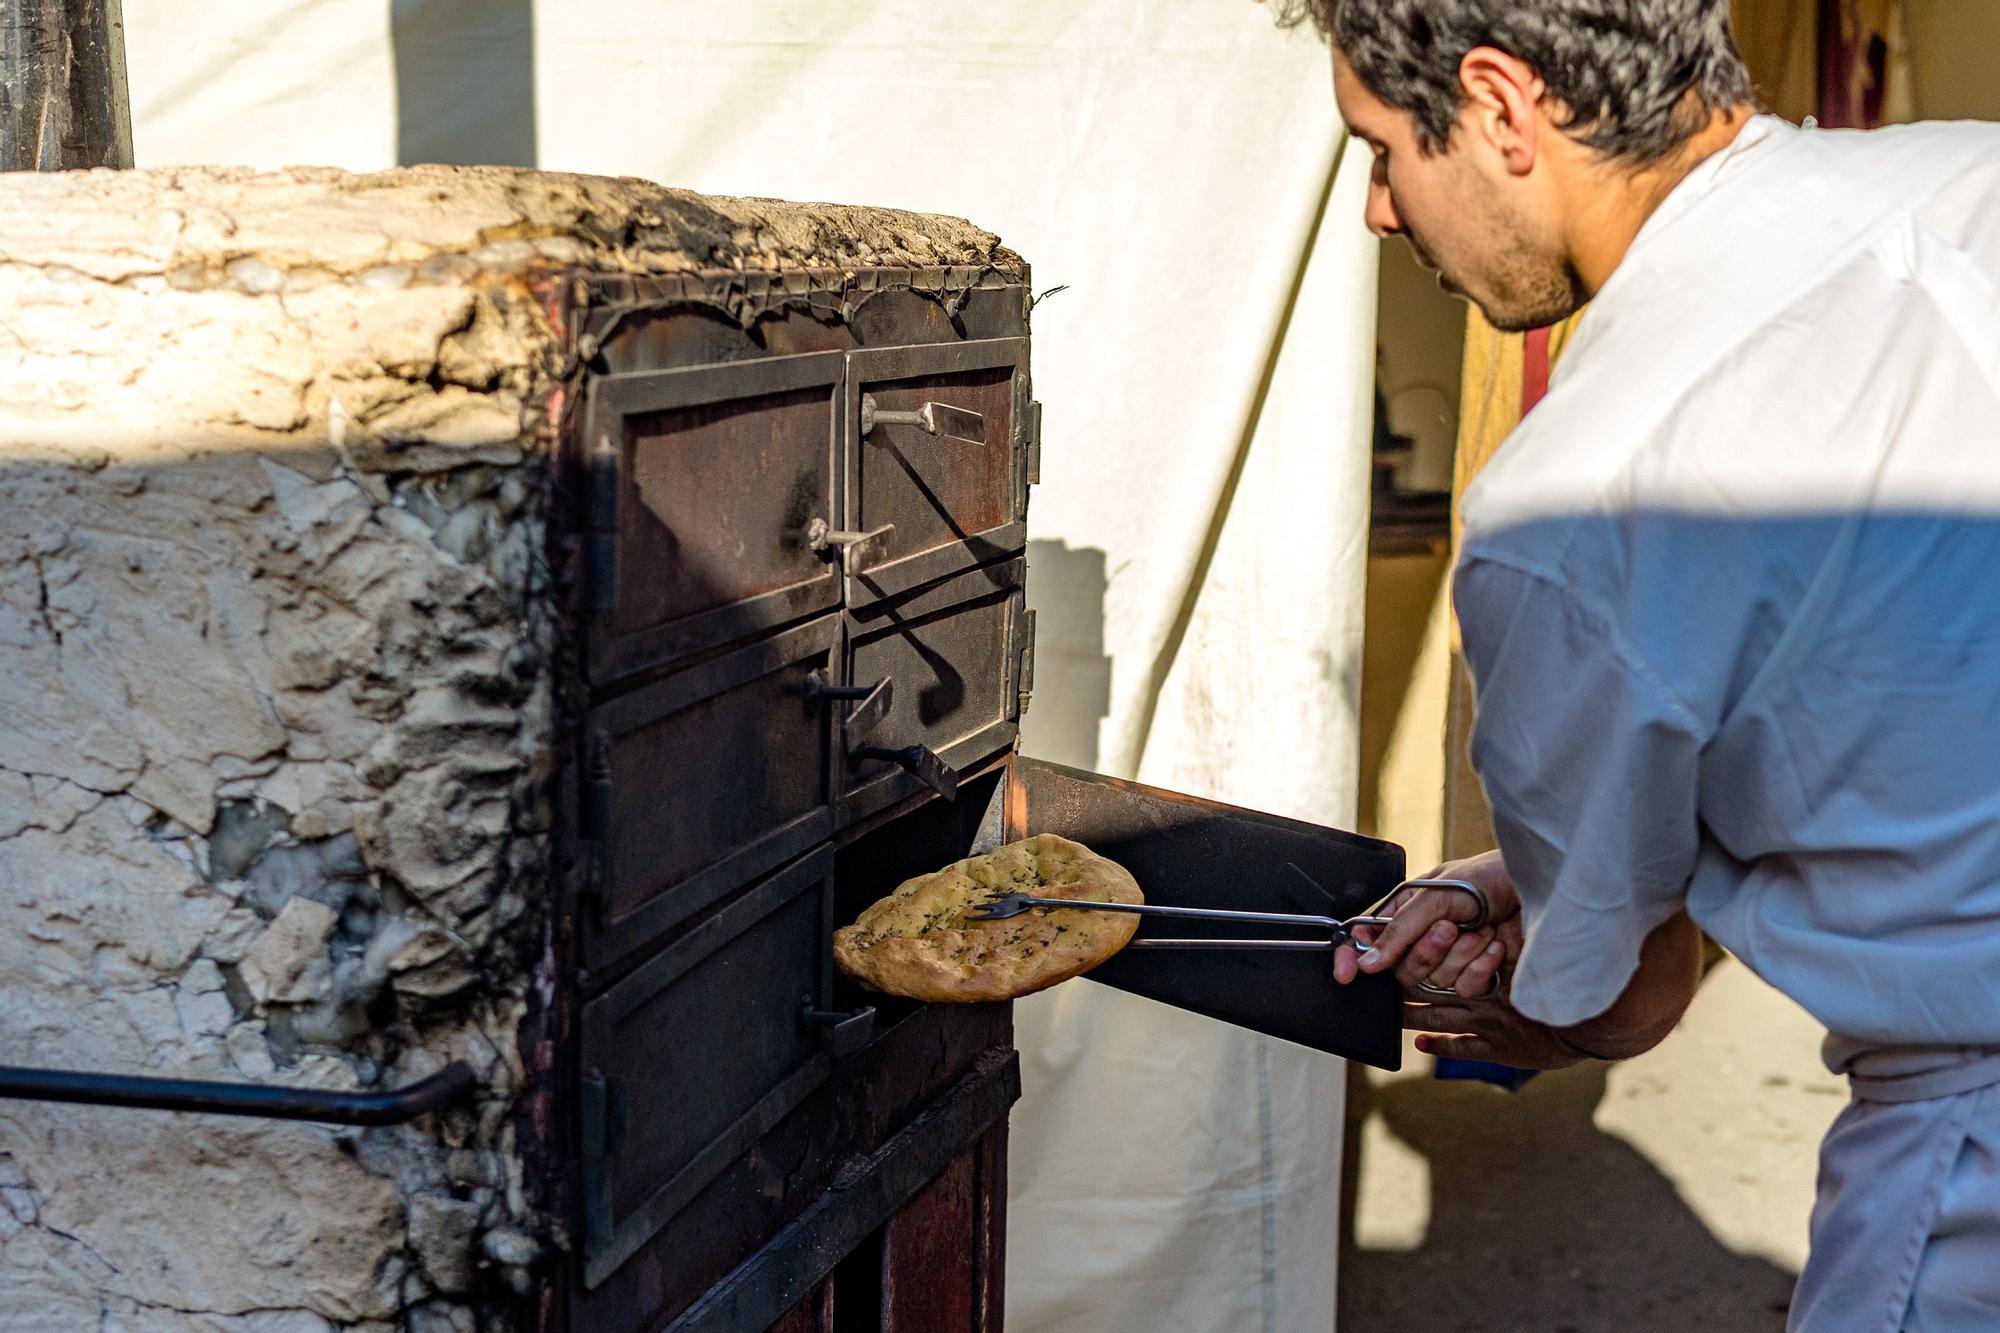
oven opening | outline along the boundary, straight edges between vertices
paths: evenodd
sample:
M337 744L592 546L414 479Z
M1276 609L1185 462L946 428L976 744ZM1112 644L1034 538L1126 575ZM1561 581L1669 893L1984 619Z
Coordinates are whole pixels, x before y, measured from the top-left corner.
M962 782L956 801L929 800L870 829L836 851L834 924L841 927L853 921L861 911L908 879L940 869L959 859L988 851L1004 842L1002 812L1011 765L1002 764ZM836 974L834 1006L844 1011L872 1005L876 1011L875 1030L877 1037L923 1008L920 1002L867 990L850 978Z

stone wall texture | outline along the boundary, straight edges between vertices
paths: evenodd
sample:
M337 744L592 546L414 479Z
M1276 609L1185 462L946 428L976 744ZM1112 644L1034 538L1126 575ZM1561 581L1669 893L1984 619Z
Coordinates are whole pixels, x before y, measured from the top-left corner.
M523 1027L548 980L545 912L561 629L548 545L551 421L566 367L539 282L566 267L644 273L831 271L865 265L990 265L1007 260L992 236L949 218L700 198L637 182L488 169L415 168L374 176L193 170L0 177L0 1063L357 1089L392 1088L463 1058L483 1077L479 1101L402 1127L373 1129L0 1101L0 1328L255 1333L515 1327L545 1246L562 1243L518 1142Z

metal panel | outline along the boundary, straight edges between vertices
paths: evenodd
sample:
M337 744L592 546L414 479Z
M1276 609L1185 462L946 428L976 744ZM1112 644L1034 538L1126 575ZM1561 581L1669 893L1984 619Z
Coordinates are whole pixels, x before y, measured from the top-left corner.
M946 1097L967 1073L981 1069L997 1075L1012 1061L1010 1007L1003 1005L923 1006L855 1057L836 1061L830 1077L818 1090L707 1186L672 1222L594 1289L575 1288L575 1330L602 1333L659 1328L699 1304L748 1298L749 1309L733 1327L757 1333L834 1268L891 1213L867 1178L884 1143ZM786 1229L811 1214L803 1235ZM928 1180L954 1154L946 1153L922 1180ZM780 1253L765 1252L775 1238Z
M824 1029L807 1020L807 1010L825 1010L831 991L832 851L823 849L757 885L707 919L583 1010L585 1282L594 1286L668 1222L678 1210L824 1080L833 1058Z
M1071 837L1131 870L1150 903L1276 912L1359 914L1402 882L1404 853L1394 844L1023 758L1016 765L1017 830ZM1089 979L1256 1031L1391 1070L1400 1067L1401 990L1392 976L1365 977L1346 987L1333 982L1329 954L1190 950L1147 952L1127 949L1090 972ZM1149 936L1205 937L1233 933L1214 924L1153 918L1144 927ZM1314 901L1311 888L1285 867L1295 864L1331 895L1331 901ZM1253 925L1233 934L1271 933Z
M831 834L832 704L810 697L810 679L839 670L840 619L828 616L639 688L596 708L589 714L584 827L592 834L593 892L584 924L586 963L598 970Z
M837 527L834 401L844 366L841 352L827 352L681 369L596 376L591 381L586 439L588 604L597 612L589 636L589 676L598 685L834 607L841 595L837 550L812 543L812 526Z
M1006 1127L997 1124L977 1146L961 1156L892 1217L883 1230L879 1280L880 1302L879 1329L884 1333L1000 1333L1003 1284Z
M1022 337L971 342L868 349L849 353L841 421L845 447L846 528L859 532L894 526L883 553L864 569L849 568L849 605L900 594L933 580L1023 549L1026 538L1021 501L1023 442L1020 405L1024 401L1028 344ZM977 413L983 420L983 443L973 444L890 418L923 416L926 403ZM864 431L864 405L873 405L876 424Z
M883 751L922 745L959 770L1009 747L1016 737L1019 712L1019 675L1026 622L1021 560L981 568L903 598L849 611L846 677L858 687L889 679L894 683L894 701L886 716L864 740ZM855 737L844 744L838 820L843 825L923 789L921 781L886 761L855 754Z
M843 1180L667 1327L669 1333L762 1333L779 1314L794 1305L841 1257L851 1251L1001 1120L1020 1092L1019 1061L1012 1050L994 1050L907 1125L850 1168Z

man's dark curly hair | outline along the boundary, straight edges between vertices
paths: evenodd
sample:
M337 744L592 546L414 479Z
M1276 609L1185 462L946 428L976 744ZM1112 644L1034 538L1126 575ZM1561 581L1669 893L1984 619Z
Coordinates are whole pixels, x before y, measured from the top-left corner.
M1445 146L1460 108L1459 66L1464 54L1479 46L1494 46L1526 62L1542 76L1551 97L1565 109L1564 129L1608 157L1642 165L1664 159L1706 123L1711 113L1754 100L1750 78L1731 33L1728 0L1271 0L1284 23L1310 20L1329 37L1365 86L1383 101L1414 116L1419 143L1431 153Z

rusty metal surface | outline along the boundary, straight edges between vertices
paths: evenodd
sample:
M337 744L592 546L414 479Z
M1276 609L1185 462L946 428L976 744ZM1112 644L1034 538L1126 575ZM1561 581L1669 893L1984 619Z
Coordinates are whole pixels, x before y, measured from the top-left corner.
M826 1010L833 976L827 942L832 928L832 850L819 852L745 891L582 1011L582 1059L586 1100L584 1166L585 1282L594 1285L659 1230L717 1175L811 1093L831 1070L827 1031L808 1020L806 1010Z
M1004 1307L1009 1125L1003 1119L988 1131L979 1148L979 1183L975 1238L975 1261L976 1301L974 1326L977 1333L1003 1333Z
M669 1333L762 1333L830 1270L838 1258L852 1251L977 1143L1005 1115L1020 1093L1018 1059L1011 1050L988 1050L963 1077L871 1153L853 1163L838 1183L669 1326ZM879 1325L915 1333L921 1324ZM845 1322L837 1304L836 1319Z
M832 701L809 696L811 678L838 670L839 621L827 616L622 695L590 712L587 727L590 767L584 797L596 881L584 914L585 958L593 973L592 987L620 959L736 888L831 834Z
M1267 912L1326 912L1343 917L1361 913L1403 879L1403 852L1392 844L1029 759L1018 760L1019 822L1030 833L1049 832L1076 839L1131 871L1150 903ZM1327 954L1185 950L1138 952L1125 950L1089 973L1089 979L1256 1031L1387 1069L1400 1067L1401 991L1392 976L1364 977L1349 987L1335 984ZM1184 937L1258 933L1258 928L1162 919L1147 923L1150 935ZM1329 893L1330 901L1301 900L1300 879L1285 868L1294 863Z
M850 678L865 684L889 678L897 683L896 696L885 717L868 738L871 744L886 747L920 744L941 752L1009 715L1006 654L1011 642L1011 619L1018 611L1019 591L1003 588L949 609L921 617L899 618L851 646ZM849 786L864 782L881 771L868 761L851 764Z
M895 532L882 559L850 580L846 598L851 606L891 595L1021 549L1026 543L1019 487L1020 465L1016 409L1026 374L1027 340L999 339L980 342L875 348L850 353L841 412L847 526L861 531L893 524ZM982 419L984 444L973 446L928 433L917 425L880 422L863 433L863 400L872 400L878 417L922 413L926 403L976 414Z
M884 1229L881 1326L885 1333L977 1333L978 1281L979 1155L976 1147L960 1155L889 1220Z
M1003 1120L892 1217L883 1230L880 1261L880 1309L873 1327L888 1333L999 1333L1003 1315L1007 1127Z
M614 1333L662 1327L702 1303L712 1307L734 1274L755 1279L754 1304L738 1323L688 1325L757 1333L827 1274L895 1210L867 1179L883 1145L947 1096L969 1073L1002 1065L1012 1071L1011 1027L1006 1006L928 1006L868 1051L837 1067L825 1085L712 1183L670 1223L594 1290L576 1291L573 1327ZM995 1088L989 1124L1005 1116L1005 1102L1018 1094L1018 1074L1010 1087ZM911 1194L954 1154L953 1149L907 1186ZM810 1242L772 1252L790 1234Z
M589 605L607 613L594 622L589 641L589 674L599 684L835 606L841 598L841 569L806 539L809 528L835 520L837 465L832 413L845 363L837 352L689 368L599 376L591 382L585 431L591 471Z
M675 1328L794 1333L883 1327L881 1281L842 1308L836 1266L852 1275L897 1209L962 1154L975 1164L959 1307L982 1333L998 1330L1006 1106L1019 1093L1007 1006L927 1007L866 994L831 975L830 928L902 879L997 842L1027 655L1021 588L1027 403L1025 274L964 269L642 276L569 274L559 293L574 380L553 410L573 545L554 549L576 582L581 678L568 694L577 742L565 772L563 841L581 867L562 881L578 910L558 910L558 992L539 1068L561 1076L552 1122L587 1167L573 1174L578 1244L544 1316L547 1332ZM845 716L860 707L860 744L933 744L962 771L959 801L946 804L897 767L846 760ZM846 418L856 365L883 373L882 409L918 413L915 426L889 418L864 445ZM791 533L866 534L891 523L860 525L863 448L880 452L868 479L878 507L902 506L905 524L866 543L790 541ZM984 444L969 445L970 418L930 411L939 436L923 431L926 401L978 413ZM870 670L896 680L876 709L864 708ZM918 440L961 457L918 455Z
M600 372L698 363L760 353L771 354L845 347L1026 337L1031 276L1025 264L1017 269L962 267L833 267L765 272L728 269L666 274L572 273L572 307L587 312L577 328L592 340L588 360ZM646 338L633 335L651 321L685 314L740 328L746 337L734 344L711 332L693 332L685 324Z
M1027 629L1022 561L1015 560L976 569L900 598L850 610L848 617L847 678L858 686L888 678L895 680L894 705L867 737L868 745L886 750L922 744L961 772L1014 744L1019 712L1019 676ZM921 783L886 761L848 752L838 781L837 822L843 826L920 789Z
M834 1316L834 1286L831 1278L822 1281L818 1289L768 1327L767 1333L835 1333Z

